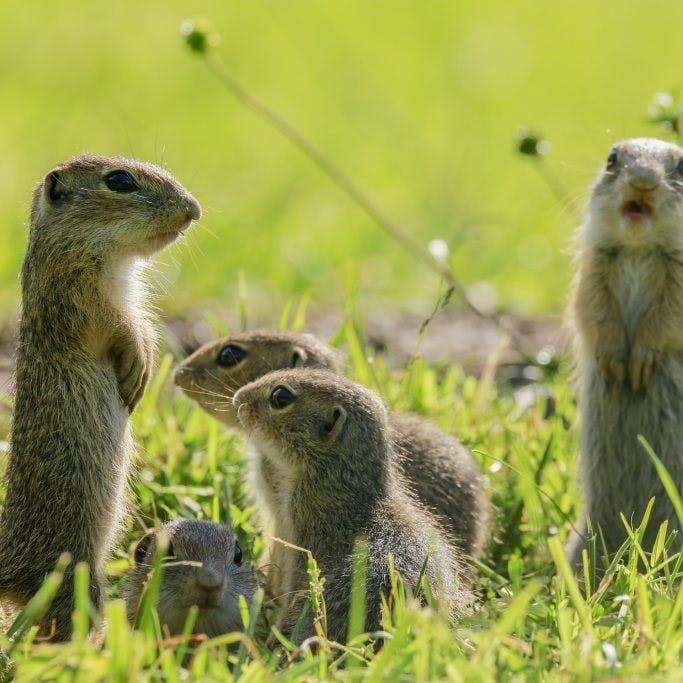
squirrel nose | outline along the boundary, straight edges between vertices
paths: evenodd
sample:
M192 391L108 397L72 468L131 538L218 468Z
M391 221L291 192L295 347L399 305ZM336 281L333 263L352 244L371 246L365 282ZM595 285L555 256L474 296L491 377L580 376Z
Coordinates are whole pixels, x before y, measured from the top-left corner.
M659 184L659 179L656 173L649 169L637 169L629 180L630 186L634 189L641 192L651 192L656 189Z
M202 213L200 204L197 201L192 195L189 195L187 199L187 208L186 215L189 220L199 220Z
M650 192L656 189L657 184L644 180L631 180L630 185L635 189L642 192Z
M198 567L196 578L197 586L205 590L210 591L218 590L222 587L224 580L223 574L219 571L205 565L199 568Z

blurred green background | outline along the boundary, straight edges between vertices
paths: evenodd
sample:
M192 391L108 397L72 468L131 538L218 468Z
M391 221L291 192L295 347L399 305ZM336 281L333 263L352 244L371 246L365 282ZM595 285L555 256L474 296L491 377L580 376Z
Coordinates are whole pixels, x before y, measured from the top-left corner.
M202 202L206 216L185 242L162 256L158 278L164 310L178 314L196 305L235 308L241 270L253 305L276 316L289 298L309 293L313 308L342 308L350 282L355 281L359 305L422 309L433 303L438 281L393 243L295 148L225 93L200 60L184 47L177 28L186 16L206 16L223 39L217 49L229 73L303 131L422 244L441 238L451 245L454 269L466 284L504 308L525 312L557 311L565 304L571 269L571 236L592 178L617 138L658 133L646 120L645 110L655 91L676 89L683 81L679 51L683 12L681 1L540 3L536 1L300 0L101 2L4 0L0 5L0 147L0 314L15 315L18 298L17 275L24 249L28 199L33 184L55 163L82 150L133 156L166 165ZM567 209L549 192L529 160L515 154L515 133L522 124L540 129L553 144L549 161L568 186L574 209Z

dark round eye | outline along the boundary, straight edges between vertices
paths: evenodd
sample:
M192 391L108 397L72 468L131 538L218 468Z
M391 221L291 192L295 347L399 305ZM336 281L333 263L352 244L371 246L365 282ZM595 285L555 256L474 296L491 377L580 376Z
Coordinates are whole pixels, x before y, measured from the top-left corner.
M618 155L616 150L614 149L613 148L608 156L606 164L607 168L613 168L616 164L618 159Z
M679 173L683 174L683 158L681 158L678 162L676 168L676 169Z
M233 560L236 565L240 566L242 562L242 551L238 543L236 543L235 548L234 556Z
M224 367L233 367L242 361L248 354L246 350L236 345L230 344L221 349L216 360L218 364Z
M171 558L175 557L175 553L174 548L172 542L169 541L166 549L165 556L167 558Z
M275 388L271 393L269 401L271 406L276 409L281 409L286 407L295 401L296 397L287 387L280 385Z
M141 564L145 561L149 548L152 538L152 534L147 534L140 539L136 545L134 551L134 559L136 564Z
M113 171L104 176L103 180L110 190L120 193L128 193L133 192L139 189L139 187L132 176L128 172L122 171Z

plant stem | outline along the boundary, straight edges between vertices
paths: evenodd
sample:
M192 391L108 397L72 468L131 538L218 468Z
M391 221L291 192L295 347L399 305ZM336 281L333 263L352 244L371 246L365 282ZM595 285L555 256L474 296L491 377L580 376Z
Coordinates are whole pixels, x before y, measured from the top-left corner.
M408 252L444 280L457 294L469 310L479 317L495 325L510 338L511 342L528 363L536 364L535 355L529 350L523 337L498 314L483 312L468 296L466 290L449 265L435 259L416 242L414 238L385 213L342 171L296 128L286 120L248 92L231 77L216 58L205 52L201 55L211 72L235 98L266 121L297 147L342 190L388 235Z

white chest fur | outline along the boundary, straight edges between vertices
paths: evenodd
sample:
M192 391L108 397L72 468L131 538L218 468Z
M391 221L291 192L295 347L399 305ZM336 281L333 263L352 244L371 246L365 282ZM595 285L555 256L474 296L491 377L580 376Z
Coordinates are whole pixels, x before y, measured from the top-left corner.
M660 257L656 254L636 254L623 254L619 256L616 266L615 294L627 329L627 333L630 339L632 338L638 323L652 303L652 295L655 290L655 275L658 269L657 261Z

